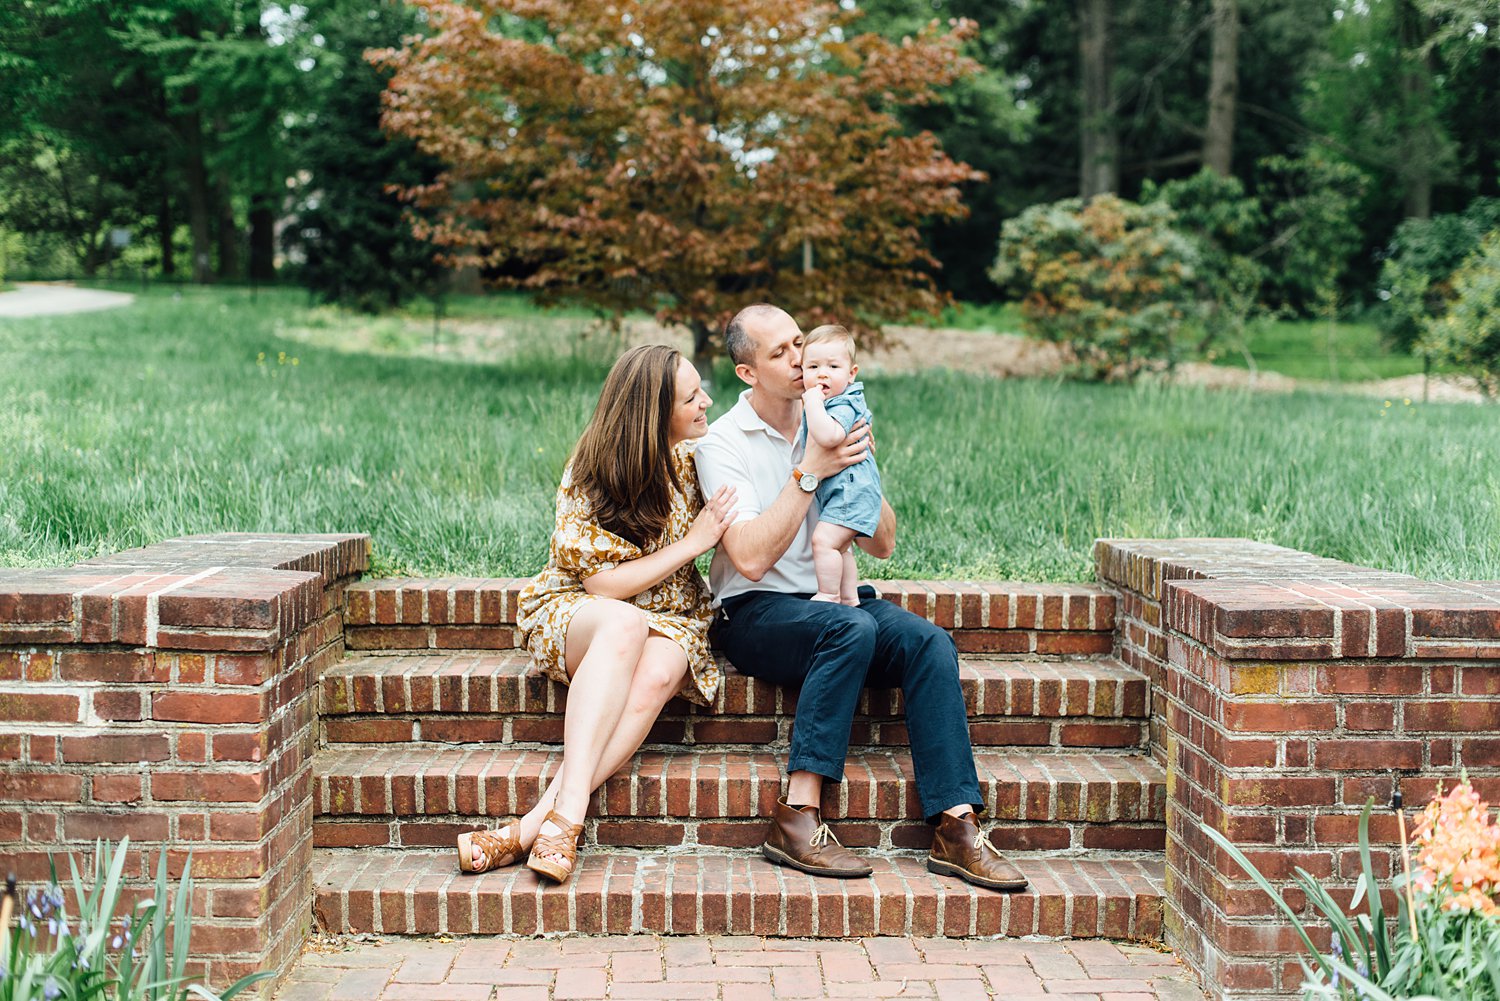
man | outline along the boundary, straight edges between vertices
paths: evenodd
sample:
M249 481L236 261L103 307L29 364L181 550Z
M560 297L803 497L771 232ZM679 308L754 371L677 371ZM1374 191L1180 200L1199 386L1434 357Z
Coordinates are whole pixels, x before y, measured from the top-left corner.
M841 445L829 449L809 440L804 455L793 454L802 412L801 331L790 314L762 303L742 310L726 327L726 342L738 376L748 385L734 408L714 423L694 454L705 496L727 485L738 492L736 520L721 537L709 575L723 614L717 639L739 672L773 683L801 687L789 761L787 796L778 802L762 852L771 861L822 877L868 876L873 869L837 842L820 819L822 782L842 779L854 710L863 686L898 687L903 691L919 798L925 816L937 827L927 868L995 890L1022 890L1026 878L994 849L979 827L974 811L982 806L953 642L945 631L862 588L859 607L808 600L817 589L809 541L818 513L812 499L819 480L861 460L869 446L869 428L858 424ZM876 534L857 542L869 555L884 559L894 552L896 521L889 504L883 504Z

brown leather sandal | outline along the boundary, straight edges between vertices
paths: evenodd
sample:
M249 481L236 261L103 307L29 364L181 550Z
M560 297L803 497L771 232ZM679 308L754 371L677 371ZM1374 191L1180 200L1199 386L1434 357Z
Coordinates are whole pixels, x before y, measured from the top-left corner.
M525 851L517 835L518 822L514 820L493 832L483 831L467 832L458 836L457 846L460 872L475 874L514 864L520 860Z
M549 812L544 824L549 821L561 831L557 834L551 835L539 831L527 863L528 868L559 883L565 882L572 874L576 866L577 848L583 829L583 823L574 824L554 810ZM544 856L559 855L565 861L559 864Z

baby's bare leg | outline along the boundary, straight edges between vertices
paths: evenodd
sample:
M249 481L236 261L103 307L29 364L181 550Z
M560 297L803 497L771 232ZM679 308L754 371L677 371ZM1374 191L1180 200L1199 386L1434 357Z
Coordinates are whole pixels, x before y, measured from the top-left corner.
M847 545L843 551L842 556L842 575L840 593L840 597L842 604L850 606L859 606L859 598L857 593L858 579L857 566L852 545Z
M831 523L820 522L815 526L812 536L813 559L818 591L813 600L840 603L844 564L844 555L855 535L855 530Z

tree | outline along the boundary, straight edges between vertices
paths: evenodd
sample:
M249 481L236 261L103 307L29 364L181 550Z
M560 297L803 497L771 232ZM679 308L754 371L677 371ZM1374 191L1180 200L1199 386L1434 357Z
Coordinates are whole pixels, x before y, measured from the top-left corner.
M425 184L435 178L439 164L417 151L409 140L388 138L380 128L381 100L387 77L364 59L365 50L393 45L419 28L414 12L393 0L373 4L366 0L317 0L309 5L301 34L309 66L309 107L317 110L294 127L290 155L300 168L292 220L286 231L288 249L301 258L300 277L321 299L371 311L400 304L416 295L435 293L445 274L430 243L414 238L400 199L389 188Z
M160 176L160 161L151 151L157 135L153 118L151 81L111 32L113 25L107 6L86 0L0 9L0 191L5 193L0 210L6 224L19 232L54 237L67 246L86 275L92 275L108 258L107 229L130 224L139 211L139 191Z
M238 200L248 201L250 277L263 280L273 277L274 202L284 193L285 145L281 123L302 80L285 47L267 44L261 20L269 4L236 0L141 0L127 5L113 5L114 35L124 40L125 47L151 66L163 85L160 111L169 139L165 146L174 176L179 178L192 236L194 281L212 281L211 265L216 259L218 277L240 277L241 238Z
M1457 152L1444 124L1428 41L1432 28L1412 0L1339 0L1334 10L1336 22L1323 68L1309 84L1308 120L1330 140L1341 155L1366 168L1392 176L1398 183L1406 218L1430 217L1434 185L1454 179Z
M1208 114L1203 145L1203 165L1224 177L1231 177L1232 171L1238 73L1239 0L1213 0L1213 20L1208 98Z
M435 182L408 190L414 202L433 217L416 231L442 249L448 262L480 264L496 284L534 290L543 302L572 299L609 311L652 308L661 322L685 324L693 333L695 362L706 371L718 328L740 306L772 300L813 322L836 319L864 335L878 337L882 321L940 308L947 301L930 276L936 262L921 240L922 223L963 214L958 184L983 176L948 157L932 134L903 135L895 109L935 99L939 89L976 68L958 50L974 27L963 21L898 43L844 30L857 14L814 0L698 0L622 7L604 0L477 0L473 4L421 0L432 34L381 56L392 71L384 124L447 165Z
M990 261L973 248L992 244L1004 220L1030 204L1029 191L1014 182L1034 168L1036 157L1031 147L1031 125L1035 115L1023 99L1023 77L1004 65L1016 27L1016 8L986 0L861 0L856 6L862 16L853 26L860 31L872 31L896 42L907 35L917 35L932 17L968 18L977 22L977 33L965 42L963 50L980 68L944 89L938 101L901 108L899 115L908 133L934 132L947 154L986 173L987 179L964 187L965 216L937 221L926 227L926 243L942 265L937 277L940 285L962 301L990 301L998 292L986 274Z
M1084 198L1119 189L1119 141L1113 87L1114 66L1112 32L1112 0L1078 0L1080 75L1080 160L1079 193Z

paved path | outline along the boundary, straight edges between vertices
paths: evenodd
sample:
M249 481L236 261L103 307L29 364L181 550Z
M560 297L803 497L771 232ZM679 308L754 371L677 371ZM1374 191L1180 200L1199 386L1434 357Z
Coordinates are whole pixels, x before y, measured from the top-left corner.
M0 318L12 318L95 311L128 305L136 299L133 294L105 291L57 284L19 283L16 290L0 293Z
M315 940L275 996L276 1001L603 1001L607 999L649 999L655 1001L766 1001L770 999L905 998L970 1001L1017 997L1054 1001L1203 1001L1193 976L1171 955L1138 945L1094 940L1053 941L872 938L853 940L794 940L751 937L668 937L643 935L552 939L416 938Z

